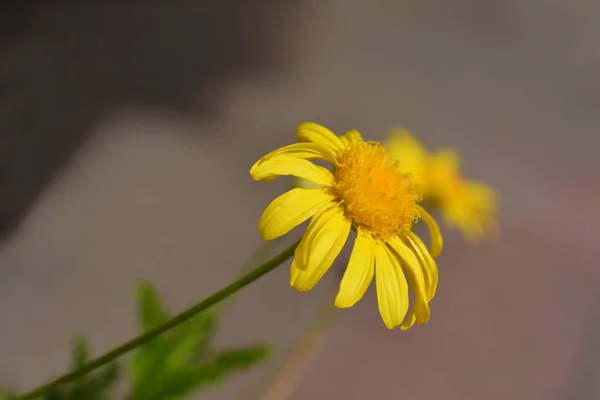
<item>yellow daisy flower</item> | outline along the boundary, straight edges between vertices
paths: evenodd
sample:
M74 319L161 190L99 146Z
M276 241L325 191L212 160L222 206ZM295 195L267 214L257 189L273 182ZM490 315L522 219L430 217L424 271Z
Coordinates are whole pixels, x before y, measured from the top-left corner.
M404 129L395 129L385 144L389 151L391 156L399 160L401 169L405 172L411 173L414 181L425 202L439 208L447 225L453 228L458 228L466 239L470 241L480 238L497 227L496 219L498 200L496 192L491 188L479 182L467 180L460 173L460 155L453 149L447 148L439 149L436 153L431 153L412 135Z
M403 330L425 322L430 318L429 301L434 297L438 280L438 271L434 259L442 250L442 238L436 221L416 203L419 199L409 175L399 172L396 161L389 159L383 146L376 142L365 142L355 129L339 137L325 127L312 123L303 123L297 129L298 143L279 148L263 157L252 166L250 174L254 180L268 182L282 175L290 175L313 182L318 188L294 188L272 201L260 217L258 229L263 239L270 240L284 235L307 219L311 220L295 253L291 268L290 283L297 291L306 292L313 288L330 267L347 240L352 229L356 232L353 249L335 301L336 307L346 308L360 301L375 275L378 306L385 325L391 329L400 325ZM423 242L410 229L420 217L430 229L431 249L427 249ZM313 163L310 159L323 160L332 164L333 171ZM409 313L409 295L407 278L414 293L414 305Z

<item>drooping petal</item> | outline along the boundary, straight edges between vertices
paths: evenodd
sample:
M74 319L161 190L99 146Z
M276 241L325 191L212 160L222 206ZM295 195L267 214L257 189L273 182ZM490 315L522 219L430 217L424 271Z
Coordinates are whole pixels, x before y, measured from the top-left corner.
M417 320L417 316L413 306L413 310L409 313L404 321L400 327L401 330L407 330L414 325Z
M398 237L391 238L388 242L389 245L397 255L403 263L404 269L409 268L414 271L416 282L424 292L424 296L423 297L429 300L427 294L432 288L431 282L432 282L429 272L423 265L425 261L421 260L422 256L419 250L414 250L412 246L407 245L403 239L407 241L411 239L408 237L410 231L401 233ZM413 289L416 293L417 289L413 288Z
M329 160L337 160L338 153L344 146L340 138L337 136L330 130L318 124L310 122L306 122L299 125L297 129L297 140L300 142L308 142L316 144L322 147L322 150L326 152Z
M410 260L406 257L406 253L414 254L412 249L406 246L400 238L396 237L392 241L388 242L398 257L414 294L414 304L412 309L407 318L401 326L401 329L406 330L410 328L415 322L419 324L427 322L430 316L430 311L426 291L426 280L424 276L422 267L415 257L414 262Z
M292 156L303 159L319 159L328 161L327 156L324 152L322 146L314 143L295 143L279 148L263 156L257 163L260 163L278 156L286 155L287 156Z
M353 129L347 132L340 136L340 139L345 146L347 146L350 144L362 141L363 140L358 130Z
M425 280L426 300L431 301L435 295L438 283L439 276L436 262L430 254L424 243L421 240L414 232L409 231L402 238L406 244L416 255L419 260Z
M443 248L443 240L440 229L437 223L433 217L422 207L418 206L421 218L427 226L430 233L430 247L429 252L433 258L438 257L441 252Z
M296 261L296 267L302 270L306 270L309 264L308 260L310 255L310 247L308 244L315 241L316 237L327 224L329 220L338 207L337 203L332 203L329 205L322 209L313 216L294 254L294 258Z
M430 309L428 303L424 299L418 295L415 295L415 303L412 309L408 314L406 319L400 326L400 330L407 330L411 328L415 323L420 324L426 323L430 318ZM409 282L412 284L410 274L407 274Z
M363 232L359 229L354 244L347 268L340 284L340 289L335 301L335 306L339 308L345 308L350 307L357 303L363 296L371 282L374 274L374 256L375 242L371 236Z
M310 181L322 186L330 186L334 181L334 176L330 171L323 167L314 164L307 160L285 155L281 155L255 164L250 171L252 178L259 181L267 182L273 180L278 176L287 175L293 175Z
M415 253L409 248L405 245L399 237L393 237L387 242L392 249L396 252L400 259L404 260L408 264L415 269L419 269L420 266L419 261ZM421 284L424 284L424 280L422 280Z
M264 240L270 240L281 236L287 233L297 226L311 217L323 207L332 201L333 197L324 189L304 189L296 188L285 193L273 200L264 211L258 222L258 230Z
M375 251L376 285L379 310L383 320L388 329L392 329L400 325L405 317L409 307L408 284L398 261L384 244L377 244Z
M295 256L292 261L290 272L290 286L294 287L294 282L295 282L298 276L298 275L301 271L297 266Z
M297 275L295 280L290 284L297 290L303 292L308 291L313 288L331 266L333 262L340 252L348 237L352 223L345 216L338 206L327 209L313 218L304 236L295 253L295 265L300 271Z

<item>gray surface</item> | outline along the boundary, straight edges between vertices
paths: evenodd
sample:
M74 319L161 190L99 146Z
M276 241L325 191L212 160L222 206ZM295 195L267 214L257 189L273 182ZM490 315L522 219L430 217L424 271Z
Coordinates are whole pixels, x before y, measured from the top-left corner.
M297 399L363 398L454 399L591 399L598 391L599 364L585 356L597 350L597 295L600 278L594 221L599 221L598 139L600 92L597 43L599 6L593 2L550 2L405 1L347 2L333 0L311 4L290 41L293 68L284 76L256 75L235 80L220 89L219 103L224 105L220 119L210 123L154 110L131 110L108 116L68 169L42 196L18 231L5 243L0 253L0 311L3 326L0 347L0 379L21 387L29 387L65 368L70 337L77 332L89 333L98 352L134 334L130 288L140 278L153 279L167 294L169 304L178 309L228 282L259 240L254 225L264 205L285 188L285 181L263 185L250 181L247 169L260 154L291 141L295 124L305 120L315 120L340 131L356 126L368 137L381 138L387 125L404 124L432 146L454 145L464 153L465 171L498 187L503 196L502 236L496 241L468 248L453 231L446 234L447 249L439 261L441 280L430 323L405 333L386 330L378 315L373 292L340 320L313 367L292 398ZM297 294L288 287L285 267L245 291L227 319L222 340L231 344L257 339L273 340L279 350L291 341L323 300L335 290L337 278L332 273L310 294ZM238 398L261 374L260 369L202 397L206 398Z
M206 118L213 117L219 108L213 93L221 81L256 71L272 71L282 68L285 53L272 33L281 31L273 19L274 14L284 21L290 10L289 5L272 0L259 0L249 3L244 0L176 0L167 2L160 0L124 0L117 4L83 0L77 2L25 0L0 4L0 238L9 234L56 171L67 162L75 149L88 138L90 132L108 112L130 104L165 107L178 112L191 111Z

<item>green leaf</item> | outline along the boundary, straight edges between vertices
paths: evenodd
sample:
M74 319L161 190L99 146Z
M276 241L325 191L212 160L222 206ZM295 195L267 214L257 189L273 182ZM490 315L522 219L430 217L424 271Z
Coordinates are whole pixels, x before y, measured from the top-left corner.
M220 352L215 359L215 364L227 373L250 367L266 360L269 355L269 347L263 344L259 344L241 348L224 350Z
M161 300L154 286L147 282L142 282L137 289L137 294L139 311L140 325L142 331L146 331L165 322L169 316L165 311Z
M14 392L9 390L3 389L5 388L0 387L0 400L12 400L17 398L17 394Z
M220 381L224 378L222 372L212 366L204 366L184 369L171 373L169 377L155 394L153 400L168 400L181 399L200 387Z
M110 364L99 373L91 378L88 384L88 388L90 392L96 394L98 399L103 398L110 390L113 386L118 380L119 374L119 369L116 363Z
M73 347L73 354L72 365L73 369L79 368L88 362L90 358L89 355L89 345L86 339L82 337L78 337L74 340Z
M118 366L115 362L104 367L97 372L85 375L81 377L71 384L67 384L44 395L43 400L107 400L111 399L110 392L118 378ZM85 338L79 337L73 342L72 363L75 368L79 367L85 364L90 360L88 343Z
M89 359L89 345L87 340L83 337L78 337L73 341L72 350L72 359L71 363L73 369L77 369L86 364ZM72 392L76 392L83 389L79 388L85 384L86 377L84 376L77 379L72 385Z
M171 400L182 399L197 388L220 383L227 378L229 374L251 367L265 360L268 354L268 348L263 345L257 345L244 348L226 350L219 352L207 363L181 369L176 372L172 373L162 388L163 396L154 399L167 399Z
M216 308L211 308L197 315L180 326L176 333L176 337L172 338L173 343L173 347L168 355L166 368L170 370L175 370L179 368L185 367L195 360L202 359L216 331L216 325L219 315Z
M44 400L59 400L66 399L69 397L66 395L61 395L58 390L52 390L44 395Z
M212 349L212 341L217 330L220 315L218 308L213 307L196 315L168 332L154 339L136 350L129 365L132 383L128 400L180 400L194 391L204 386L220 382L233 372L253 366L266 358L268 350L264 345L257 345L244 348L216 351ZM159 296L154 287L147 283L138 286L137 295L140 328L144 331L164 322L170 317L164 309Z
M129 365L129 369L132 376L133 386L146 385L146 382L152 382L156 380L156 376L160 373L159 366L163 364L171 349L171 345L168 340L168 334L164 334L147 343L136 351L133 356ZM143 282L137 286L138 319L141 332L144 332L166 321L170 317L165 310L160 297L154 286L147 282Z

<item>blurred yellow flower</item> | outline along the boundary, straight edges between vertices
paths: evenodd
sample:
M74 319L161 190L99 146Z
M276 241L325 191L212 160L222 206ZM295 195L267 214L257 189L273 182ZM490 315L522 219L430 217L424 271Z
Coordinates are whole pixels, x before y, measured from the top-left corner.
M434 153L429 152L411 133L403 129L394 129L385 144L389 151L391 156L399 161L401 170L411 174L424 201L433 206L439 208L447 225L451 227L460 229L465 239L471 241L482 237L497 227L496 218L498 203L497 193L491 188L479 182L467 180L460 173L460 156L454 149L446 148L440 149Z
M265 210L258 223L258 229L263 239L270 240L284 235L307 219L311 220L294 256L290 277L290 285L302 293L312 289L334 262L348 238L351 229L357 233L353 249L335 301L336 308L351 307L361 299L375 275L379 311L386 326L391 329L400 325L403 330L425 322L430 318L429 301L434 297L438 280L437 266L434 259L442 250L442 238L436 221L417 204L419 197L409 176L399 171L397 163L389 158L385 149L378 142L365 142L355 129L339 137L325 127L312 123L303 123L297 129L298 143L285 146L266 155L252 166L250 173L253 179L266 182L284 174L307 180L319 186L311 189L296 187L273 200ZM423 242L411 230L412 224L420 218L428 225L431 238L431 250L427 249ZM323 160L333 164L333 172L308 161L312 159ZM409 314L409 293L407 277L414 293L414 304Z

